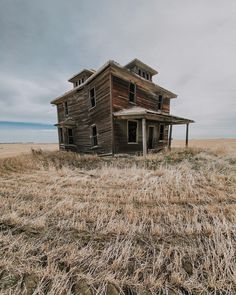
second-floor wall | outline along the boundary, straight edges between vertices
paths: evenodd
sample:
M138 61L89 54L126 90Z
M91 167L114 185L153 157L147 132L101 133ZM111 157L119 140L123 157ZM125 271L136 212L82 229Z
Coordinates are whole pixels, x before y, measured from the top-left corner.
M112 100L113 112L117 111L134 106L142 107L148 109L161 112L170 113L170 99L165 91L160 89L159 91L156 90L155 92L145 83L139 78L133 75L125 75L124 73L120 73L116 70L112 72Z

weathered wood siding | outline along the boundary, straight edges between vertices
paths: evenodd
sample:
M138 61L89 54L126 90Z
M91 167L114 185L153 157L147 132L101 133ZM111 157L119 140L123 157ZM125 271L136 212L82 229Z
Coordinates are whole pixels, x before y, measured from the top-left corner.
M164 92L157 93L153 93L148 90L148 86L144 82L139 79L135 77L130 81L128 75L123 77L117 76L118 72L113 71L112 78L112 104L113 112L132 107L137 106L157 111L158 109L158 94L163 95L163 102L162 111L169 114L170 108L170 99L166 97ZM128 138L127 129L127 121L114 119L114 152L119 153L138 152L142 152L142 123L140 119L138 122L138 142L136 145L135 143L129 144L127 138ZM153 122L147 121L147 136L148 134L148 126L154 126L154 149L158 149L167 145L168 141L168 126L165 126L164 133L164 137L163 141L159 141L159 132L160 124L154 120ZM135 104L129 101L129 83L131 82L136 84L136 100Z
M108 67L98 76L83 88L78 90L78 91L64 100L68 102L69 115L66 117L76 122L73 128L74 138L74 145L61 145L61 148L73 150L82 153L112 153L112 118L110 100L110 71ZM95 124L97 128L98 138L98 147L92 147L91 136L91 125ZM89 90L95 86L96 98L96 106L92 109L89 94ZM64 112L64 106L61 104L58 105L58 115L59 123L66 119Z

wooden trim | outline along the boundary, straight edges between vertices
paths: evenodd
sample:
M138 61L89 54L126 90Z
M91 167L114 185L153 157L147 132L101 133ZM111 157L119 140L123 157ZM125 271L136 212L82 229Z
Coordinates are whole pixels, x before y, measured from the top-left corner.
M147 153L147 143L146 128L146 120L144 117L142 120L142 134L143 150L143 156L146 157Z

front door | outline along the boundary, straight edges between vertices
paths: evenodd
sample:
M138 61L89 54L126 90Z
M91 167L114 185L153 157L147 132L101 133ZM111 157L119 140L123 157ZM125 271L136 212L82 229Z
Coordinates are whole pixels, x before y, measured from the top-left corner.
M154 145L153 144L154 131L154 127L153 126L149 126L148 129L148 149L153 149Z

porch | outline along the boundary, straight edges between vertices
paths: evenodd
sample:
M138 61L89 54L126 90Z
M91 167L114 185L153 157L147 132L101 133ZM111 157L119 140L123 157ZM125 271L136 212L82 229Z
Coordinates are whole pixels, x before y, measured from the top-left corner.
M140 121L141 123L142 152L144 157L148 152L148 150L152 150L153 141L152 141L155 124L159 125L158 143L154 147L158 149L163 148L167 146L171 150L172 134L173 125L181 125L186 124L186 134L185 139L186 137L185 144L188 148L189 128L189 124L195 122L192 120L175 116L166 113L158 112L150 110L140 107L131 107L133 108L126 109L113 113L115 119L120 120L124 120L130 122ZM162 144L160 144L160 137L162 140ZM162 129L161 126L165 126ZM129 137L129 133L127 136Z

